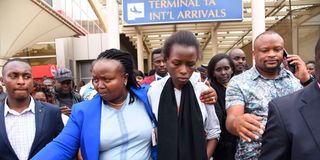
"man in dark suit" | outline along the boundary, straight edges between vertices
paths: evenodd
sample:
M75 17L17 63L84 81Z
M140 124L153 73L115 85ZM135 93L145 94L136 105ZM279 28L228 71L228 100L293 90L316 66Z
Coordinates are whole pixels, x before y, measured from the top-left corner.
M320 118L319 120L320 112L320 38L317 43L315 52L316 64L316 70L317 82L316 80L303 89L292 94L284 97L273 100L269 104L269 116L265 132L263 136L263 141L260 159L263 160L282 160L293 159L300 160L304 159L309 160L315 160L320 158Z
M63 123L61 117L61 113L58 107L45 103L35 101L30 95L33 85L31 66L27 62L17 59L13 59L5 63L2 71L3 83L6 87L8 96L5 101L0 107L0 160L24 160L29 159L39 151L48 143L59 134L63 127Z
M155 69L155 74L151 75L147 77L143 80L139 82L140 85L145 84L150 84L154 81L160 80L161 78L166 76L168 73L167 69L165 64L164 57L162 54L162 50L163 49L159 48L153 51L151 55L153 68Z

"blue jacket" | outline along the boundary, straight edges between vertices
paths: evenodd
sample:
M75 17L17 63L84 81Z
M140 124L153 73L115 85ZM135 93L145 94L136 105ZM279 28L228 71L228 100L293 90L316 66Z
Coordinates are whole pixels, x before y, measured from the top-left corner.
M31 159L38 160L46 159L49 160L59 160L72 159L75 155L80 147L82 155L85 160L97 160L99 157L100 135L101 111L101 104L102 98L98 93L92 100L83 102L76 104L72 107L72 113L69 119L67 124L63 130L57 138L56 138L43 149L34 157ZM148 85L137 89L131 88L134 93L145 105L147 111L150 118L153 122L154 126L156 126L156 120L154 115L149 104L147 97ZM152 147L151 154L152 158L156 158L156 152L155 147Z

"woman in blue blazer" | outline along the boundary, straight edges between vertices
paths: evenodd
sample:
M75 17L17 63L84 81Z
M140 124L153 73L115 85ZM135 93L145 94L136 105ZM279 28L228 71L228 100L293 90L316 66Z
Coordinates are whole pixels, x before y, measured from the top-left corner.
M82 155L85 160L110 159L147 159L156 158L155 152L152 152L152 148L155 148L155 144L152 145L152 139L155 141L154 132L156 125L155 117L152 112L147 99L147 87L140 87L136 82L133 70L133 62L130 53L115 49L110 49L100 54L97 59L92 64L92 81L95 88L99 93L91 100L76 104L72 108L72 113L69 120L60 135L39 152L33 159L41 160L46 159L59 160L72 159L76 154L80 146Z

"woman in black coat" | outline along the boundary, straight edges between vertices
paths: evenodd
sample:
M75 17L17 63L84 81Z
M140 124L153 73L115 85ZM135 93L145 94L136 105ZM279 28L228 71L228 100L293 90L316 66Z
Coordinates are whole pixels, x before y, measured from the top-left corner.
M225 124L226 120L225 97L226 88L230 80L234 74L235 67L233 62L228 55L224 54L216 54L210 61L208 65L208 78L210 82L212 87L214 88L216 92L218 97L218 101L215 105L215 110L220 123L221 132L219 141L216 149L213 156L214 160L234 160L234 156L236 151L237 137L229 133L226 128Z

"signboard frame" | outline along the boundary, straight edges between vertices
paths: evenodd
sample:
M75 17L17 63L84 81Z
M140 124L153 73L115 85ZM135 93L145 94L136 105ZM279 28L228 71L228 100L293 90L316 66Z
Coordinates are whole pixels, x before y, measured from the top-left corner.
M238 21L243 21L243 4L242 0L122 0L122 13L123 25L126 26L148 25L167 24L192 23L203 22L215 22ZM222 9L225 9L227 16L232 13L232 16L224 18L212 18L208 19L207 17L203 17L202 19L198 18L184 18L181 20L172 20L177 18L177 11L180 16L180 12L191 13L189 10L196 13L200 16L201 15L207 15L208 11L213 14L215 12L217 16L220 11L221 15ZM168 3L172 6L172 2L175 1L177 5L179 2L188 2L189 6L187 7L180 4L175 7L169 7L161 8L161 1L164 1ZM162 13L167 13L166 15L162 14L159 14L164 20L149 21L152 15L152 10L155 14L158 11ZM132 21L132 14L128 15L128 11L139 15L137 17L133 17L134 19ZM169 20L165 20L165 16L167 17L174 18ZM238 3L229 4L233 1ZM226 6L230 8L221 8ZM211 1L211 5L207 4ZM144 4L142 10L142 3ZM195 13L191 16L196 15ZM152 6L154 8L151 10ZM141 17L143 13L143 18ZM128 19L131 18L131 20Z

